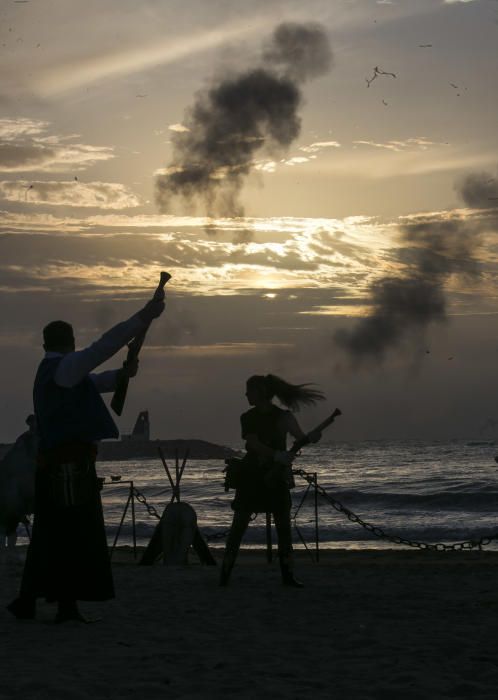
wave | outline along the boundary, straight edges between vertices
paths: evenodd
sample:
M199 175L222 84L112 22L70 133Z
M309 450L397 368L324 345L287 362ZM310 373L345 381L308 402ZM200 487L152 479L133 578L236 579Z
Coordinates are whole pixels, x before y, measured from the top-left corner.
M468 491L429 493L372 492L367 492L356 490L349 490L331 489L326 492L347 507L353 510L355 506L362 506L379 508L383 506L393 509L409 509L414 507L431 509L457 510L461 511L474 510L479 511L484 510L496 510L498 505L498 491Z
M494 440L489 440L491 441L470 441L466 443L466 446L472 447L479 446L493 446L496 444Z

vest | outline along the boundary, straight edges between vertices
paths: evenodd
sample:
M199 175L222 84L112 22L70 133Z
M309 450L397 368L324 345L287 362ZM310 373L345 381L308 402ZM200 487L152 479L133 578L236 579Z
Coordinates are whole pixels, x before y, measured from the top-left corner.
M276 450L286 450L286 442L287 430L282 427L282 421L285 414L289 412L273 404L270 412L266 413L261 413L254 407L242 414L240 419L243 439L250 434L255 434L263 444ZM256 464L259 464L258 454L247 447L246 461Z
M102 439L119 437L119 432L103 400L91 379L87 376L74 387L66 388L58 386L54 379L55 374L62 357L44 358L39 366L35 379L33 392L34 408L37 420L41 449L50 449L71 442L94 442Z

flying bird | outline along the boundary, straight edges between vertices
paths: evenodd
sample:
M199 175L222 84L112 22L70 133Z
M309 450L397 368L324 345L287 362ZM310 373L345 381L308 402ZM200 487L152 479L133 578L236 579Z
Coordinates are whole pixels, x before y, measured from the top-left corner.
M367 83L367 87L370 87L370 85L377 77L382 76L387 76L395 78L398 76L392 72L388 72L384 71L377 66L373 69L374 71L374 75L369 79L370 78L365 78L365 79Z
M386 106L388 106L388 103L383 99L382 98L382 103Z
M418 48L429 48L433 46L432 44L423 44L418 46L420 47Z

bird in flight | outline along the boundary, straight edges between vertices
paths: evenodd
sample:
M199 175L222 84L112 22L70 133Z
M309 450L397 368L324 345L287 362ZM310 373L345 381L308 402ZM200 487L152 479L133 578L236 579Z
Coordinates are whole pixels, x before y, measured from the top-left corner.
M395 73L389 72L384 71L377 66L372 70L374 70L374 74L373 74L372 78L365 78L365 79L367 83L367 87L370 87L370 85L377 77L382 76L387 76L395 78L397 77Z

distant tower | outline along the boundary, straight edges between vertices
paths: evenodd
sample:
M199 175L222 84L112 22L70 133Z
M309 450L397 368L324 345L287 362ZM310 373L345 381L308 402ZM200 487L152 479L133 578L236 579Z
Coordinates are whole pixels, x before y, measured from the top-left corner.
M138 416L131 436L130 436L132 440L146 441L150 441L150 436L149 411L141 411Z

